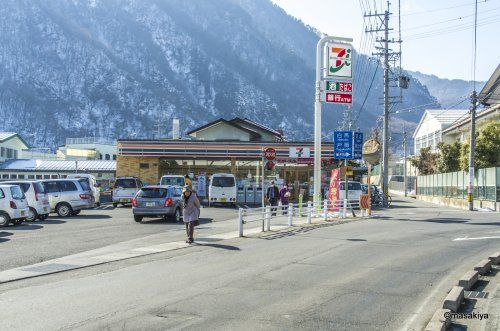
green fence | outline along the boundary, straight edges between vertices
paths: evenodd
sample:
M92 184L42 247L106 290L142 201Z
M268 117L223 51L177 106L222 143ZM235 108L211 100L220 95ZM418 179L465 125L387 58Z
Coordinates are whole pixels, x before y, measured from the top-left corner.
M438 196L465 199L467 194L468 178L468 172L461 171L455 172L423 176L418 176L417 183L417 195ZM500 201L500 167L480 169L475 173L474 186L474 198L483 200Z

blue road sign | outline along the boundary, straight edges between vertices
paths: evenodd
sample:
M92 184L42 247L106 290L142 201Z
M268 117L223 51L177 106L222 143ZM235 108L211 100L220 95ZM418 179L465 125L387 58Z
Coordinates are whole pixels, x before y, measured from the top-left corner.
M363 133L359 132L354 132L354 144L353 149L354 149L353 153L354 159L362 159L362 153L363 137Z
M345 131L334 131L334 159L361 159L362 157L363 133L359 132Z
M334 131L334 159L353 159L353 131Z

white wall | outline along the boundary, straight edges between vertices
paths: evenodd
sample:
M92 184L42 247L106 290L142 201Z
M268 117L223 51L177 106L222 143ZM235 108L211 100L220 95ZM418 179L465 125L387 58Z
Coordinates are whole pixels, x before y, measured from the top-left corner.
M22 140L17 137L8 140L2 143L0 143L0 148L2 147L12 149L16 151L17 151L17 159L21 158L22 154L22 150L27 148L28 146L25 145L22 141ZM2 156L0 153L0 162L2 162L8 159L13 159L16 157L7 158L6 156L6 152L5 150L5 155Z

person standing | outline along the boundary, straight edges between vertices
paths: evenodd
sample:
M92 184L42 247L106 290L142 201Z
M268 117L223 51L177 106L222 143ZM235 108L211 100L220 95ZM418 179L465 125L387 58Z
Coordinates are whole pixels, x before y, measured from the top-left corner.
M183 189L182 199L181 200L183 211L183 221L186 226L186 230L187 238L186 242L190 244L194 242L194 227L199 225L200 207L200 203L198 198L188 185L185 185Z
M274 181L272 181L271 184L272 185L268 188L266 196L271 206L276 206L278 205L279 193L278 187L276 186ZM272 216L276 216L276 207L271 207L272 215Z
M288 211L289 199L291 195L291 192L288 186L286 185L284 185L282 189L279 192L280 199L282 207L282 215L287 215Z

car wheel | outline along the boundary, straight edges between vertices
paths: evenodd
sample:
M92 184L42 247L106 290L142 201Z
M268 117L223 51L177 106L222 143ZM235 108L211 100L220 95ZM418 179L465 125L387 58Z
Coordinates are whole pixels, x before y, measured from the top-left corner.
M119 203L113 203L113 207L116 208L117 208L118 204Z
M96 204L97 207L100 207L101 205L100 201L99 203L98 201Z
M134 215L134 220L137 222L142 222L143 218L144 217L140 216Z
M38 214L34 208L30 207L29 206L28 216L27 214L26 221L31 222L35 221L38 217Z
M181 222L182 218L181 217L181 212L179 208L176 208L174 215L174 220L177 222Z
M81 210L75 210L77 211L73 211L71 214L71 216L78 216L76 215L80 214Z
M8 214L4 213L0 213L0 227L7 227L10 222L10 218Z
M44 214L42 215L38 215L38 219L42 221L47 219L49 216L49 214Z
M65 203L60 203L56 208L56 213L61 217L67 217L71 215L72 211L72 209L70 205Z

